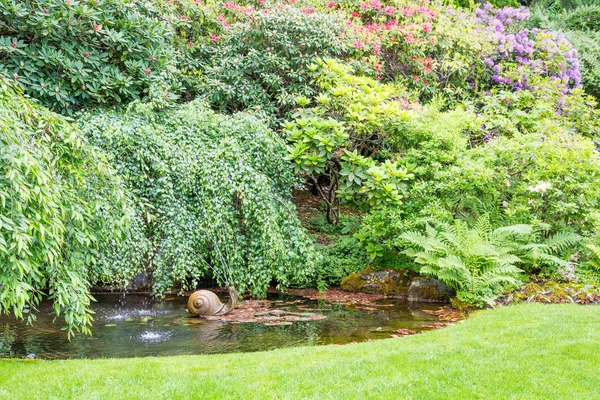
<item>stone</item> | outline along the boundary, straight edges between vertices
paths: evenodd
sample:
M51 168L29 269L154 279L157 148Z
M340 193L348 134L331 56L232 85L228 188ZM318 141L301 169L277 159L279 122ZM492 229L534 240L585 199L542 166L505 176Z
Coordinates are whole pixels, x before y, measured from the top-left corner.
M420 277L414 277L408 290L408 300L411 301L434 302L450 302L451 299L456 296L455 291L447 285L435 279Z
M342 281L341 286L342 290L352 291L375 294L379 294L403 296L407 296L411 280L415 274L412 271L389 268L375 271L370 267L362 271L348 276Z

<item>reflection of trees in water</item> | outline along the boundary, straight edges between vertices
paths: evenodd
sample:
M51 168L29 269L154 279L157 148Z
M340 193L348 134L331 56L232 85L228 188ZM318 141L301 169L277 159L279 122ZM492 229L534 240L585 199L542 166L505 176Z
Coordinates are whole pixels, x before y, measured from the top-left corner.
M13 345L16 340L17 334L16 329L8 324L5 324L4 328L0 333L0 357L14 357Z
M43 354L49 347L49 345L45 343L47 332L24 331L23 327L13 325L6 323L0 333L0 357L14 357L23 354L23 355L32 353L38 355Z

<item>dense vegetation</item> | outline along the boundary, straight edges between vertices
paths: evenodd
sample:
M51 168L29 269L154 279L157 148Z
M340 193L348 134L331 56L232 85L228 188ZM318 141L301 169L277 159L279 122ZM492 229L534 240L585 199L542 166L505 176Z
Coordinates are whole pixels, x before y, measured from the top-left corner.
M54 301L56 315L65 319L68 329L87 329L91 321L88 288L97 282L125 284L141 271L151 273L155 294L196 287L200 279L211 278L239 295L264 296L269 285L326 287L369 264L407 268L453 285L461 302L476 306L493 305L498 297L523 282L539 278L595 284L600 274L600 194L599 113L594 96L599 95L598 5L543 0L527 6L501 0L482 5L460 0L448 4L424 0L314 1L203 2L199 0L33 0L0 2L0 129L2 133L0 197L0 311L34 318L37 303L46 296ZM309 187L321 201L322 217L301 223L290 192L299 187Z

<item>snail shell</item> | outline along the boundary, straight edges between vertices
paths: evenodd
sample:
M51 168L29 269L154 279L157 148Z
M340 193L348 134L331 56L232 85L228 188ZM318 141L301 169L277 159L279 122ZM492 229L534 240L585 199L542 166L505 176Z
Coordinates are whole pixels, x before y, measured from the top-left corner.
M224 314L227 310L227 306L223 304L215 293L207 290L200 290L191 294L188 299L187 306L188 311L193 315L206 316L210 316L218 314Z

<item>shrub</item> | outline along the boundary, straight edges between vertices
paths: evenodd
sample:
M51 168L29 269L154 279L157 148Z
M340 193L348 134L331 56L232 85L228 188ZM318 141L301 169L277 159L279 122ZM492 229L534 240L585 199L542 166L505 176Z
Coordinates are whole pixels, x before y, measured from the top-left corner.
M250 109L252 113L275 119L285 117L295 106L294 98L299 95L312 96L317 90L311 83L314 73L308 68L319 57L327 56L336 57L350 57L353 51L349 37L344 37L345 26L339 17L316 13L308 13L293 7L286 6L261 12L231 4L231 12L235 12L242 21L227 28L221 36L212 35L213 43L197 50L200 64L197 68L202 72L202 78L198 90L204 94L212 106L223 111L232 112Z
M564 20L566 27L572 30L583 30L600 31L600 5L589 5L579 7L570 12L567 12L562 15L562 19Z
M52 314L65 320L70 337L74 331L90 333L91 319L88 268L95 263L97 253L109 240L120 239L129 213L123 190L114 172L109 167L104 156L86 142L79 131L63 118L23 98L12 84L0 79L0 313L12 313L19 318L27 317L28 322L33 321L40 301L46 297L53 302Z
M59 112L70 114L72 109L97 104L114 104L151 97L153 91L160 96L172 89L169 85L177 83L177 62L172 41L174 33L173 29L162 16L152 2L145 0L52 0L46 1L32 0L28 1L4 1L0 3L0 69L28 94L38 99L46 106Z
M372 59L379 78L385 81L398 81L417 93L420 100L428 100L439 94L458 99L470 96L477 87L485 69L484 57L490 50L491 42L488 33L480 30L473 15L469 13L441 7L437 4L426 1L393 2L366 1L364 2L339 2L339 8L345 11L353 25L353 29L361 38L353 44Z
M495 9L488 3L483 7L476 10L478 21L484 25L488 31L494 32L496 44L496 51L488 55L485 61L492 75L492 81L497 84L508 85L517 89L528 89L533 87L529 82L530 77L540 75L550 77L558 84L564 85L564 91L579 87L581 82L581 77L577 52L560 32L544 30L524 28L522 23L530 17L529 9L524 7L518 8L507 7L500 9Z
M600 172L600 158L591 140L561 132L548 135L539 133L519 134L511 138L498 138L485 145L466 153L454 166L438 176L439 188L438 196L448 200L450 210L461 213L479 212L482 208L493 209L498 217L510 223L523 223L535 219L552 223L553 230L568 229L583 232L590 231L595 226L600 198L597 176Z
M294 180L285 156L285 146L281 139L254 118L247 115L224 116L213 113L199 100L158 112L148 106L136 106L127 111L101 111L84 115L81 124L87 136L110 154L110 160L138 200L136 220L142 226L135 241L149 241L148 249L140 248L135 257L135 264L153 271L154 291L158 293L174 288L195 288L200 277L213 275L220 284L235 287L239 295L245 292L262 297L271 282L276 281L281 286L306 282L313 271L317 258L309 239L301 228L290 199L289 190ZM103 264L118 263L123 252L129 251L128 246L117 243L116 248L104 255Z
M393 89L370 78L353 76L349 67L328 59L310 68L322 70L316 81L323 92L314 99L317 106L303 109L295 114L295 120L284 123L284 131L290 143L288 150L298 172L306 175L313 183L326 204L326 213L329 223L338 223L340 207L340 196L355 203L376 207L386 203L399 204L404 195L405 181L412 177L405 168L400 168L390 157L376 155L379 149L385 154L386 141L396 130L397 122L407 114L403 109L409 103L396 99ZM313 100L304 97L297 100L301 106L308 106ZM328 175L328 180L324 183L317 178L322 174Z
M347 236L339 236L332 245L324 246L319 246L318 249L322 256L321 262L317 265L315 275L315 281L311 283L321 290L323 290L332 285L339 286L342 280L349 275L360 271L366 268L369 263L369 259L368 255L355 238Z

